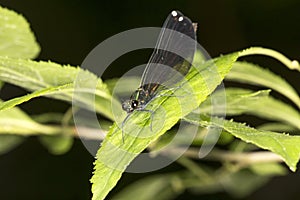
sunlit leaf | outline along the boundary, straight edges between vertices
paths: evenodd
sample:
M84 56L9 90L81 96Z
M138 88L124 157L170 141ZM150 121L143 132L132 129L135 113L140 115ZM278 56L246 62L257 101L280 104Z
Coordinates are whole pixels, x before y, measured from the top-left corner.
M240 123L235 122L222 119L218 119L214 118L211 122L209 117L202 116L199 122L199 115L192 113L185 117L185 121L186 120L192 123L198 124L205 127L210 126L216 126L221 128L230 133L236 137L246 142L251 143L259 147L264 149L269 150L281 156L282 158L292 171L296 171L296 166L299 160L300 156L300 136L291 136L287 134L279 133L268 131L264 131L255 129Z
M74 140L72 137L64 135L51 136L43 135L44 136L39 136L39 139L42 144L47 148L50 153L57 155L63 154L70 150L71 146L72 148L73 140Z
M91 180L92 184L93 199L98 200L104 199L107 194L116 184L123 172L131 161L152 142L158 138L169 129L183 116L187 114L197 107L221 82L230 69L233 63L237 58L237 53L232 54L208 61L199 67L200 71L193 69L186 77L188 84L182 85L173 91L171 96L164 90L162 95L154 99L148 104L146 109L153 110L153 116L152 127L156 127L151 132L149 125L150 114L146 112L134 112L127 121L123 129L126 133L123 142L122 137L122 131L116 125L112 126L108 135L103 142L97 154L97 159L95 162L95 170L94 175ZM189 94L191 87L194 92ZM173 96L179 96L182 98L176 98Z
M0 111L0 133L3 134L13 134L24 135L24 136L42 132L48 133L50 128L42 125L34 121L25 113L18 108L16 107L8 110ZM0 105L2 104L0 101Z
M285 80L278 75L277 75L272 72L257 65L251 63L243 62L235 62L231 71L226 78L227 80L231 80L240 82L254 85L258 85L273 89L274 90L284 95L291 100L300 108L300 99L297 93L293 87Z
M296 128L300 129L300 113L295 109L291 106L272 97L267 94L269 94L269 90L258 91L256 92L249 90L238 88L226 88L226 115L230 116L244 114L249 114L270 120L282 122L292 125ZM204 114L206 113L211 114L211 110L213 109L215 115L221 114L222 116L221 108L219 110L218 106L225 106L222 104L216 104L212 109L211 100L212 99L217 102L220 101L219 98L224 98L224 96L217 91L201 105L199 111Z
M16 58L35 58L40 50L39 45L38 45L26 19L21 15L15 12L2 7L0 7L0 56L6 56Z
M50 62L39 61L41 62L19 59L3 58L0 57L0 80L19 86L31 91L35 91L35 92L19 98L13 99L5 105L0 105L2 109L8 108L19 104L39 96L45 96L72 102L90 109L94 109L94 105L96 111L111 119L113 119L111 108L111 95L103 82L93 74L77 67L65 66Z

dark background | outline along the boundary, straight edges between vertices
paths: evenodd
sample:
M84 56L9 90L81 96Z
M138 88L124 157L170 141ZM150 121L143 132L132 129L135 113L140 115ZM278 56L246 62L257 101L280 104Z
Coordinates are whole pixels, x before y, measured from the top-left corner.
M102 1L92 0L88 1L78 0L28 0L24 1L16 0L0 0L0 4L21 13L28 19L42 49L37 60L51 60L63 64L80 65L87 54L98 44L107 38L122 31L134 28L148 26L160 27L171 10L178 9L198 24L198 40L213 57L252 46L270 47L287 55L291 58L300 60L300 35L300 17L299 13L300 1L294 0L280 0L266 1L254 0L250 1L230 0L196 1L171 0L167 1L116 1L108 0ZM43 146L38 142L36 138L32 137L19 147L7 154L0 156L0 199L24 199L59 199L66 200L87 199L91 198L89 180L92 174L93 158L85 149L80 141L76 141L72 149L67 153L61 156L51 156ZM300 173L296 172L284 177L275 178L266 186L260 189L247 199L299 199L300 193L298 189L300 182ZM53 100L51 106L46 99L41 98L25 104L21 107L28 113L37 114L49 111L63 112L68 108L68 104ZM252 60L266 66L286 79L299 90L299 74L286 69L275 60L258 57L251 58ZM141 54L141 56L130 56L114 63L110 72L105 73L104 79L119 76L120 66L125 70L131 66L146 62L148 54ZM22 89L12 86L6 86L1 93L1 98L6 99L26 93ZM143 175L125 174L118 184L127 185L129 180L133 180ZM221 193L212 195L204 195L201 199L233 199L229 196ZM199 199L188 194L177 199Z

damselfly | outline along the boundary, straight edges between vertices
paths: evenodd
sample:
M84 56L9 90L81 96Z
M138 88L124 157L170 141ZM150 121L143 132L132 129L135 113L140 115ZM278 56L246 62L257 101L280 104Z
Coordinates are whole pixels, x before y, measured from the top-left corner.
M193 23L190 19L178 11L172 11L165 21L159 36L156 46L144 71L141 80L140 87L131 95L130 99L122 103L122 109L128 113L122 124L122 128L131 113L136 110L142 111L153 112L150 110L146 110L145 107L151 100L157 96L158 92L166 88L170 88L181 80L183 76L187 74L191 66L196 49L196 34L197 24Z

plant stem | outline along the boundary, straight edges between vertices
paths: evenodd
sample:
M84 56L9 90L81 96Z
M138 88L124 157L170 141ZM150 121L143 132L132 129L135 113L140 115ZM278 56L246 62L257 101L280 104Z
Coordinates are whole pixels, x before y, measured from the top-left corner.
M244 165L242 166L249 165L255 163L278 162L283 162L282 158L276 154L271 152L264 152L266 151L261 152L257 152L239 153L230 152L218 150L213 150L212 152L202 159L216 161L225 161L237 163ZM194 148L189 148L185 153L186 156L199 159L198 158L198 149Z
M101 129L96 129L87 127L79 126L62 126L44 125L38 125L33 131L33 133L29 135L35 135L38 133L42 135L50 135L48 136L55 135L66 135L71 136L77 138L81 138L91 140L103 140L107 132Z

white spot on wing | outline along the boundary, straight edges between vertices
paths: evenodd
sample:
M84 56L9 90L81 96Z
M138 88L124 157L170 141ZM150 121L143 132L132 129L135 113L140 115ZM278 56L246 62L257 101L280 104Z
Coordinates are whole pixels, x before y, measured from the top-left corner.
M179 14L175 11L172 11L171 13L173 17L175 17Z

